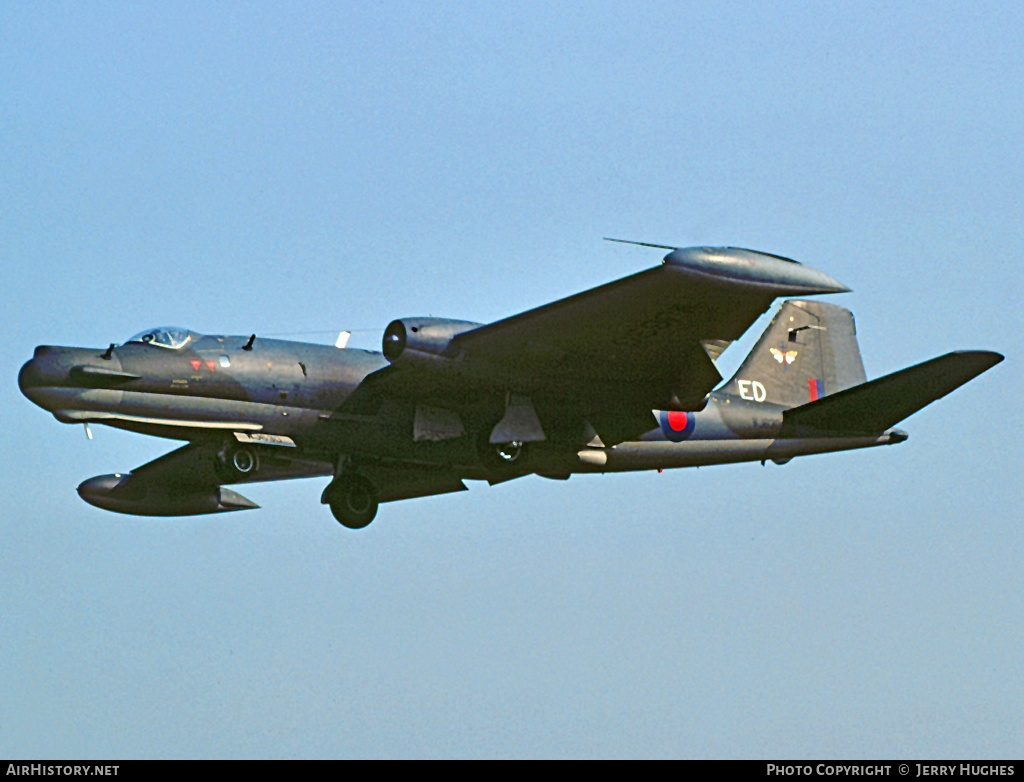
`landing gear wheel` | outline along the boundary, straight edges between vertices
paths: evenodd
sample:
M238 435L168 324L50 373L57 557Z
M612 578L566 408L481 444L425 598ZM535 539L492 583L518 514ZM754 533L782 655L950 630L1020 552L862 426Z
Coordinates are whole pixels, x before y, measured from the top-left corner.
M504 464L511 464L518 460L522 453L526 443L519 441L506 442L494 445L496 455Z
M514 441L502 443L489 443L489 429L485 429L477 442L477 451L479 459L488 471L495 474L504 476L521 471L528 452L528 444L521 441Z
M350 529L362 529L373 521L379 505L376 490L371 482L360 476L353 475L342 477L330 485L324 497L338 523Z
M236 444L228 446L218 454L216 469L219 476L225 483L236 483L252 477L259 471L259 456L256 450Z

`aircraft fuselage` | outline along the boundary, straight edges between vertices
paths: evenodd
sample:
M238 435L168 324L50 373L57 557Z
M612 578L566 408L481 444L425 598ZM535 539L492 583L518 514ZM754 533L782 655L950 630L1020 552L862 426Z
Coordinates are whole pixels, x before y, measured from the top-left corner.
M21 370L18 382L27 397L65 423L101 423L142 434L195 442L241 441L264 450L295 446L309 461L322 462L318 474L329 474L338 453L369 459L409 458L426 463L456 463L468 477L489 477L480 466L472 436L415 442L409 435L417 412L414 405L385 404L373 414L338 411L368 375L389 365L382 353L283 340L193 334L189 344L177 351L135 342L105 349L41 346ZM635 441L621 443L612 448L575 442L534 447L529 470L560 476L572 473L628 471L768 460L784 461L799 455L898 442L906 438L899 433L860 437L776 439L783 422L783 407L756 400L756 384L749 400L711 395L704 410L686 413L654 411L660 425Z

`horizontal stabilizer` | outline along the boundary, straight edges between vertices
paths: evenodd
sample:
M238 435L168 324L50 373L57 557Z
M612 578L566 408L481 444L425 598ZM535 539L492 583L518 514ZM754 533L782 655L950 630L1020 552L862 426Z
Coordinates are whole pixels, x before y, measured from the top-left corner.
M850 434L873 434L883 432L932 402L944 396L1002 361L1004 357L997 353L986 351L956 351L785 411L783 428L778 437L805 436L809 431Z

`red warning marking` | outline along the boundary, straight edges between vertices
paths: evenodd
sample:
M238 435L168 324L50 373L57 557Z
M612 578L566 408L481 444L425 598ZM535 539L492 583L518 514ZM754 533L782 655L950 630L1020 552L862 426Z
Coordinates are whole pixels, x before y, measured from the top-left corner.
M205 361L206 365L212 373L213 370L214 372L215 364L217 362L211 361Z
M190 363L195 371L199 370L202 362L199 360L191 360Z
M818 379L813 378L809 378L808 380L810 401L816 401L819 397Z

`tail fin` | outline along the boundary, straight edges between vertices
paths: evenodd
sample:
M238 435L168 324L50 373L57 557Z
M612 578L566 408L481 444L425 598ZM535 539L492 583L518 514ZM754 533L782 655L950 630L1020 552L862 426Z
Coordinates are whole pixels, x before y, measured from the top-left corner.
M757 401L774 403L788 408L799 406L864 382L866 378L857 342L853 314L845 308L815 301L790 301L785 302L733 378L720 388L719 392Z

